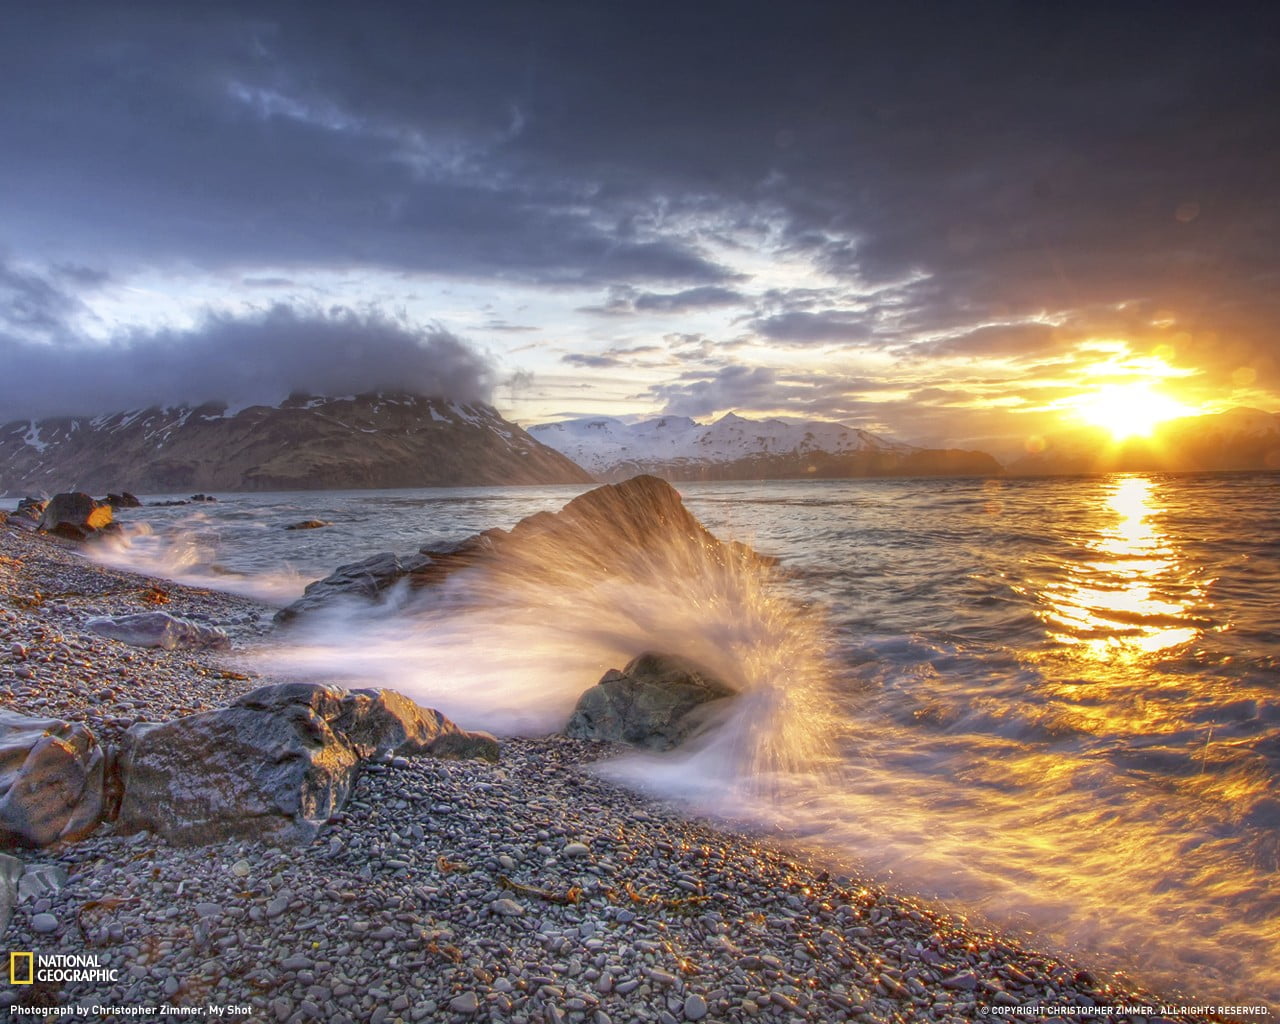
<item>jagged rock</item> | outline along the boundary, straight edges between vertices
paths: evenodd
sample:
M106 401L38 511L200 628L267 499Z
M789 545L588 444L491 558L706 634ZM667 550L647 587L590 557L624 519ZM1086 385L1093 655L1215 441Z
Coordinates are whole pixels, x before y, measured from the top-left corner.
M110 505L98 502L88 494L81 492L63 492L53 496L43 510L39 524L39 530L76 540L83 540L112 523L112 511Z
M302 598L278 612L274 620L280 623L287 622L300 615L328 605L335 601L350 598L373 599L417 567L424 565L430 560L420 555L403 558L391 552L385 552L357 562L340 566L329 576L306 586Z
M18 884L24 870L24 865L21 860L6 854L0 854L0 939L3 936L13 908L17 901Z
M737 691L693 662L674 656L649 652L634 658L622 671L611 670L581 696L565 729L566 735L577 738L626 743L658 750L668 750L679 745L700 728L724 701L735 696Z
M198 493L190 496L190 501L194 503L209 502L217 502L217 498L213 496L202 493Z
M105 500L113 509L124 508L134 508L141 507L141 502L136 496L129 492L125 491L118 493L109 493Z
M148 828L177 844L191 845L233 837L307 840L346 803L362 761L425 752L440 735L460 731L439 712L421 708L401 695L385 690L345 691L335 687L298 683L261 688L243 696L230 707L161 724L135 724L124 736L118 765L123 795L117 824L126 833Z
M311 519L288 525L283 529L292 531L297 530L309 530L327 527L332 525L330 522L316 519Z
M532 578L567 588L580 587L582 580L630 574L638 567L652 573L656 554L667 560L658 572L702 571L717 565L750 559L764 565L769 562L744 545L720 543L683 505L678 493L666 482L651 476L640 476L619 484L601 486L575 498L557 513L541 512L520 521L509 531L494 528L455 543L425 546L416 558L400 559L389 553L337 569L332 575L307 587L304 597L275 616L280 623L317 609L340 596L373 597L403 578L414 588L436 585L458 571L474 569L492 574L497 580L515 583Z
M162 648L168 650L228 649L230 642L225 630L205 625L161 611L151 611L118 616L102 616L89 619L86 624L87 628L96 633L134 646Z
M59 840L80 838L94 829L103 815L104 754L92 732L82 725L55 719L35 718L0 709L0 845L42 847Z

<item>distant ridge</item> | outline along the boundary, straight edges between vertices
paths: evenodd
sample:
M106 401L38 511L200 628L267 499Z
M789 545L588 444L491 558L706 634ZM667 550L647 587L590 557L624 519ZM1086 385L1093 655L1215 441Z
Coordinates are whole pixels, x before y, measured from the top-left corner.
M573 483L591 482L591 476L562 455L542 445L483 402L464 403L409 393L388 391L336 397L295 395L276 406L257 405L233 411L220 403L134 410L99 416L12 421L0 428L0 494L76 489L98 493L123 489L137 492L298 490Z
M755 421L730 413L705 426L685 417L662 417L630 425L611 417L586 417L530 427L531 436L562 453L603 480L617 481L642 473L653 474L672 481L773 479L935 475L999 475L1002 467L993 457L981 452L914 448L844 424L827 421L794 422L775 419Z

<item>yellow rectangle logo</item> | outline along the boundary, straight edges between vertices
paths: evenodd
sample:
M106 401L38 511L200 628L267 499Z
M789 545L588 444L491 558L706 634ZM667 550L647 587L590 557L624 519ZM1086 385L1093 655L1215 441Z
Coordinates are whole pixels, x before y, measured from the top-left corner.
M34 952L10 952L9 983L13 985L29 985L34 983ZM25 962L25 974L20 968Z

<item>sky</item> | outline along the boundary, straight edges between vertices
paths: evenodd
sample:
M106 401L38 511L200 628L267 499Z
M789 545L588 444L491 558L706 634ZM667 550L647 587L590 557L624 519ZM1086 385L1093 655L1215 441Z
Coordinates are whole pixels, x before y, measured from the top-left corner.
M1139 383L1185 413L1280 406L1280 17L1269 5L1148 3L645 3L159 4L99 2L4 5L0 30L0 420L192 401L271 401L295 390L346 392L402 386L491 402L523 426L578 415L780 416L837 420L904 440L1010 452L1071 427L1091 404Z

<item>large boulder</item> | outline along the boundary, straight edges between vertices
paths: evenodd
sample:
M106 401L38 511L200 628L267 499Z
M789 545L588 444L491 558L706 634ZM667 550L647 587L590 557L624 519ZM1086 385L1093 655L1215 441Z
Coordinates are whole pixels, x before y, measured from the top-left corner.
M565 729L566 735L576 738L625 743L657 750L669 750L679 745L702 728L726 701L737 695L736 690L693 662L675 656L649 652L636 657L621 671L609 670L596 685L582 694Z
M341 598L358 597L373 599L402 579L412 588L434 586L463 570L488 573L498 588L519 587L530 581L577 591L585 580L701 572L743 560L770 563L743 545L721 543L686 509L674 487L655 476L639 476L619 484L601 486L575 498L557 513L541 512L520 521L511 530L491 529L456 542L424 546L417 557L399 558L389 553L341 567L328 577L308 586L304 597L276 615L282 623Z
M77 839L89 833L101 820L103 809L104 752L91 731L81 724L52 719L31 717L0 709L0 846L42 847L59 840Z
M85 492L63 492L54 495L43 511L39 524L39 530L76 540L83 540L108 526L112 523L112 510L109 504L97 501Z
M437 711L422 708L391 690L350 691L315 684L296 683L255 689L227 708L159 724L137 724L125 733L117 766L123 794L117 823L124 833L149 829L178 844L191 845L235 837L307 840L347 802L363 760L425 753L440 736L461 730Z
M155 647L172 650L228 649L231 643L225 631L217 627L205 625L161 611L151 611L117 616L102 616L89 619L86 624L87 628L96 633L134 646Z

